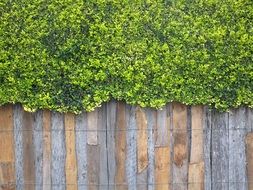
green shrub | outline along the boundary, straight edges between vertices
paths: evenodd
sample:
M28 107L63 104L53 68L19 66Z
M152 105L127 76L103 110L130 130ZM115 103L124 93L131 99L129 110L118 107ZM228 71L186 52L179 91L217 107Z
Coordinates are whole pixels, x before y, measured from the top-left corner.
M0 4L0 104L21 102L28 110L43 108L48 108L53 110L78 112L83 109L91 110L112 98L119 100L124 100L128 103L158 108L173 100L188 104L201 104L210 105L222 110L241 105L253 106L253 0L154 0L58 0L47 1L43 0L2 0Z

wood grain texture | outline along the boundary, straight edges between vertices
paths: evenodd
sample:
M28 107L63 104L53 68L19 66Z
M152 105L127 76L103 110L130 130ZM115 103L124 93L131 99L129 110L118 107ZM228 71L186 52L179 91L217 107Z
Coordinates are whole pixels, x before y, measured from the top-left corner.
M247 168L247 178L248 182L247 187L248 185L248 190L252 190L253 188L253 133L248 133L246 136L245 140L246 148L246 152Z
M88 190L99 190L99 178L100 166L100 162L99 158L100 158L99 154L100 152L99 148L101 148L97 145L88 145L87 148L87 159L88 163L87 167L88 183Z
M137 161L138 167L137 165L138 173L140 173L147 167L148 163L148 156L147 133L147 121L145 113L140 107L137 107L136 112L136 119L138 131L137 132Z
M88 185L88 174L87 167L88 163L87 158L87 130L87 121L86 116L87 116L85 112L82 113L76 116L76 147L78 171L78 189L81 190L87 190L88 188L87 183Z
M77 162L76 158L75 139L75 115L70 113L66 113L64 118L65 120L65 128L66 156L65 166L66 184L66 190L77 190Z
M23 161L23 136L22 132L23 128L23 111L24 111L21 105L20 104L16 104L13 109L14 113L13 111L14 117L13 115L14 123L14 130L15 148L15 177L16 189L19 190L19 189L23 190L24 188L24 180Z
M14 134L13 129L14 131L13 120L13 110L11 105L8 105L0 107L0 190L14 190L15 188L15 166L14 147Z
M229 141L228 120L228 113L221 113L215 110L214 110L211 117L212 119L212 142L211 146L212 148L211 152L212 162L212 166L211 170L212 176L212 189L221 189L228 190L229 188L229 156Z
M52 189L55 190L65 190L66 186L65 165L66 155L65 140L64 121L63 114L56 112L52 112L51 115L52 126L51 139L51 165Z
M87 113L87 131L88 129L87 143L90 145L97 145L98 143L97 131L98 123L98 111L96 108L94 111L90 112Z
M206 106L205 105L204 112L204 117L205 115L204 122L204 148L204 166L205 170L204 175L204 189L207 190L211 190L212 186L211 169L211 159L212 161L211 154L211 150L212 152L211 145L211 110Z
M238 190L236 189L244 190L248 190L247 186L246 165L245 144L245 136L248 131L251 129L247 129L247 127L246 120L247 122L246 113L246 109L241 107L242 108L234 109L230 110L229 115L229 183L229 189L232 190Z
M48 110L44 110L43 113L43 190L51 190L51 112Z
M204 162L200 162L196 163L193 163L189 164L189 174L188 181L189 185L188 186L188 190L204 190Z
M172 121L173 125L173 140L174 144L173 151L173 189L182 190L180 189L184 190L187 189L188 171L188 141L187 120L187 108L185 105L177 103L173 103L172 106L173 117Z
M114 134L115 122L116 108L114 109L115 105L109 108L112 112L112 117L108 117L107 113L108 109L108 105L104 104L102 107L98 108L98 143L100 147L99 150L100 150L99 157L100 166L99 175L99 182L100 184L99 189L102 190L107 190L112 189L113 185L109 187L109 184L114 184L115 168L115 147L114 142L115 144ZM111 124L109 125L107 127L107 124ZM113 102L112 105L114 105ZM111 120L108 119L111 118ZM108 129L113 129L111 130Z
M24 188L27 190L34 190L35 188L35 154L34 149L33 134L34 114L25 111L23 117L23 142L24 154L24 158L23 162L24 162L23 168L24 172Z
M34 141L35 157L35 190L42 190L43 188L43 132L42 134L43 128L43 118L42 111L40 110L35 112L34 118L33 137Z
M169 145L169 136L168 134L167 111L166 107L164 107L160 110L157 110L157 116L156 133L155 132L156 141L155 146L158 147L170 146Z
M170 159L170 148L168 147L156 147L155 150L155 189L158 190L166 190L170 189L169 183L170 181L170 174L169 170L171 162Z
M120 101L117 105L117 117L115 142L115 146L116 166L116 172L115 177L116 189L119 190L127 190L128 188L126 178L126 171L125 167L126 157L126 117L125 104L121 102Z

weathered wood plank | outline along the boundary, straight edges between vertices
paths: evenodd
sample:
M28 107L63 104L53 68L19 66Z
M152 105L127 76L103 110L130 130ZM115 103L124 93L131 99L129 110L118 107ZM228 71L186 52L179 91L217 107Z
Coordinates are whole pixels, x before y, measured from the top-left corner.
M15 188L15 169L14 164L15 166L14 147L14 141L13 136L14 138L13 128L14 130L13 121L13 110L11 105L7 105L5 106L1 106L0 109L0 151L1 149L0 156L0 189L3 190L14 190Z
M201 106L192 106L191 109L191 148L190 161L188 177L188 182L189 184L188 189L191 190L203 190L204 188L204 168L203 149L204 151L203 144L203 107Z
M70 113L66 113L65 116L65 129L66 149L66 158L65 165L66 185L66 190L77 190L77 162L76 158L75 139L75 115Z
M188 141L187 120L187 108L185 105L177 103L173 103L172 105L173 119L173 140L174 144L173 153L173 189L182 190L180 189L184 190L187 189L188 169Z
M168 136L169 138L168 131L167 115L167 111L166 107L161 108L163 109L157 110L157 117L156 134L156 142L155 146L158 147L170 146L169 145L169 141Z
M236 109L232 109L229 113L229 183L229 189L231 190L235 190L239 189L242 190L246 190L247 188L246 164L245 145L245 141L244 141L246 133L247 133L246 116L246 109L241 107L241 108Z
M148 158L147 135L147 121L144 110L143 110L139 107L137 107L136 112L136 119L138 132L137 137L137 165L138 173L140 173L147 167L148 163Z
M17 190L23 190L24 188L24 182L23 163L23 136L22 132L23 128L23 108L20 106L22 105L16 104L18 105L14 105L14 130L15 148L15 173L16 173L15 177L16 181L15 180Z
M247 179L248 183L247 185L249 190L252 190L253 188L253 133L248 133L246 136L245 140L246 146L246 152L247 168Z
M98 126L98 109L97 109L92 112L87 113L87 129L88 127L87 140L88 145L87 148L87 154L88 164L87 168L88 174L88 185L89 185L88 189L91 190L98 190L100 186L100 180L99 182L100 172L100 147L98 143L99 139L98 138L98 130L100 126Z
M148 125L148 190L154 190L155 176L154 177L155 169L155 137L154 132L156 124L156 115L154 110L152 109L146 109L146 113Z
M189 164L189 174L188 181L189 185L188 186L188 190L204 190L204 162L196 162L198 163L193 163Z
M136 190L137 186L136 187L137 181L137 149L136 151L137 147L137 135L136 131L137 129L135 115L135 107L133 106L126 106L127 126L127 153L126 166L127 178L128 188L132 190Z
M99 148L101 148L97 145L87 145L87 159L88 163L87 167L88 175L88 190L98 190L99 188L99 175L100 167L99 169L100 164L99 155L100 151Z
M228 113L222 113L215 110L214 110L211 117L212 121L212 142L211 146L212 148L211 152L212 162L212 189L217 189L228 190L229 188L229 175L228 177L229 171L229 141L228 120Z
M42 134L43 126L43 120L42 111L37 111L34 116L33 136L34 141L35 155L35 189L38 190L42 190L43 188L43 132Z
M87 125L86 114L85 112L76 116L76 147L78 171L78 189L81 190L87 190L88 188L87 183L88 185L88 179L87 181L88 176L87 171L87 132Z
M24 173L24 188L27 190L34 190L35 188L35 154L34 149L33 134L34 114L25 111L23 117L23 139L24 157L23 161L24 163L23 167Z
M99 173L99 182L100 184L99 189L102 190L108 190L113 189L107 184L114 184L115 166L115 155L114 157L115 152L114 147L115 147L114 143L115 143L114 135L114 131L112 129L111 134L107 129L115 127L115 123L114 118L110 118L112 119L111 121L107 120L111 117L108 117L107 113L108 109L112 111L112 113L117 111L116 110L112 108L114 107L108 108L108 105L104 104L102 107L98 108L98 131L99 129L98 136L98 143L100 147L99 150L100 150L99 157L100 166ZM110 124L110 126L107 125Z
M123 102L119 102L117 105L117 121L116 126L115 147L116 165L116 169L115 180L116 188L114 189L121 190L126 190L128 189L126 181L126 171L125 167L126 157L126 116L125 105Z
M146 190L148 189L147 180L148 178L147 169L146 167L143 171L142 169L142 172L137 174L137 190L141 189L142 190Z
M107 153L106 151L108 166L107 170L108 184L109 182L107 189L115 189L114 183L115 185L116 171L116 141L116 135L118 135L119 134L115 134L116 125L117 109L117 103L116 101L112 101L106 104L106 115L107 121L106 126L107 124L106 131L106 139Z
M52 185L52 189L55 190L65 190L66 186L65 165L66 156L65 141L65 134L64 129L63 114L61 114L57 112L52 112L51 117L52 124L51 141L52 142L51 147L51 169Z
M211 110L207 107L205 107L204 110L204 135L203 133L204 137L204 166L205 170L204 175L204 189L207 190L211 190L212 186L211 169Z
M166 190L170 189L169 182L170 178L169 174L170 162L170 148L168 147L156 147L155 150L155 189L158 190Z
M43 113L43 190L51 190L51 112L48 110L44 110Z
M98 133L97 129L98 125L98 109L93 110L95 111L89 112L87 114L87 123L88 123L87 127L88 131L87 142L89 145L97 145L98 143L98 136L97 132Z

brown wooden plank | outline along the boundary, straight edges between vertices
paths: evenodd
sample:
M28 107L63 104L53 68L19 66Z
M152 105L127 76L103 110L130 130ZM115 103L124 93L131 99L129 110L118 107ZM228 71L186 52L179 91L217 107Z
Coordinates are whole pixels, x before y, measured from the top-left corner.
M173 189L182 190L180 189L184 190L187 189L188 169L188 147L187 120L187 108L185 105L178 103L173 103L172 107L173 117L173 140L174 144L173 153Z
M204 162L197 162L199 163L195 163L189 164L189 176L188 181L189 185L188 186L188 190L204 190Z
M155 189L158 190L166 190L170 189L169 180L170 182L170 171L169 173L170 167L170 148L168 147L158 147L156 148L155 149Z
M117 188L119 190L127 190L128 188L126 180L126 171L125 167L126 157L126 121L125 104L121 102L120 101L117 105L117 130L116 128L117 132L115 137L116 143L115 141L116 159L116 168L115 183L118 184L126 184L124 185L118 185Z
M49 110L45 110L44 112L43 110L43 190L51 190L51 113Z
M68 113L66 114L65 115L65 130L66 150L66 159L65 164L66 184L66 190L77 190L77 162L76 158L75 139L75 118L74 114Z
M98 109L93 110L95 111L89 112L87 114L87 131L88 129L87 143L90 145L97 145L98 143L97 131L98 123Z
M247 175L248 185L248 189L251 190L253 189L253 133L248 133L246 136L245 143L246 141L246 152L247 168Z
M24 157L23 161L24 181L24 189L29 190L34 190L35 188L35 158L33 140L33 121L34 123L33 113L30 113L25 111L23 117L23 145Z
M148 151L147 142L148 144L147 137L147 122L146 118L145 113L139 106L136 110L136 118L138 131L137 138L137 165L138 173L140 173L147 167L148 163L148 154L147 149Z
M13 121L13 109L11 105L8 105L0 107L0 190L11 190L15 189L15 171L14 164L15 166L14 149L14 142L13 137L14 139L14 135L13 128L14 130Z

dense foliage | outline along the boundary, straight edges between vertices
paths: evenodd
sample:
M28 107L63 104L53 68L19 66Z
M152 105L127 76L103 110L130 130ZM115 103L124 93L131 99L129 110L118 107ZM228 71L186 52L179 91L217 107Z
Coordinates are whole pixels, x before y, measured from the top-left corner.
M21 102L27 109L47 108L60 111L70 111L77 112L83 109L91 110L112 98L143 106L160 107L168 102L177 101L188 104L202 104L211 105L223 110L228 108L243 105L253 106L253 0L122 0L1 0L0 5L0 104Z

